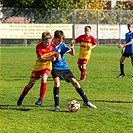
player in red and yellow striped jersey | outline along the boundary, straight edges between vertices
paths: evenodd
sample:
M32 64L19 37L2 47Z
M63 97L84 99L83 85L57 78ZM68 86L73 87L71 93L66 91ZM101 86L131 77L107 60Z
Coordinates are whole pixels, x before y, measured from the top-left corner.
M74 40L71 41L72 45L75 41L75 43L80 43L80 50L78 60L77 64L78 62L78 67L81 72L80 82L81 81L82 83L85 79L86 75L86 66L90 59L91 54L91 50L96 46L96 41L94 37L90 35L91 29L91 27L90 26L86 26L85 29L85 34L81 35Z
M17 105L20 106L22 105L22 102L24 98L28 92L33 86L35 83L37 79L41 78L40 95L39 99L38 100L35 104L38 105L42 105L42 101L44 97L46 90L46 84L49 73L50 74L52 67L52 61L55 61L56 58L53 51L54 49L52 41L52 35L48 32L43 32L42 35L42 42L40 42L40 43L36 45L36 49L37 59L35 63L34 68L31 74L29 83L26 85L17 102Z

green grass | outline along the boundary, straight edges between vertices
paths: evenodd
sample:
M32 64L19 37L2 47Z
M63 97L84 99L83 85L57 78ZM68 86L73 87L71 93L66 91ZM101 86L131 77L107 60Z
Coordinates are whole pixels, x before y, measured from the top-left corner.
M90 101L95 104L99 108L93 109L83 106L83 101L77 93L71 84L61 80L60 95L60 100L61 112L54 112L53 91L53 81L51 75L48 79L47 86L47 90L44 101L42 107L38 107L34 105L39 96L40 79L38 80L33 88L29 91L28 95L24 99L22 107L17 107L16 103L25 85L28 83L30 74L33 68L34 63L36 58L35 50L35 46L21 47L23 46L6 47L2 46L0 50L1 51L0 74L1 72L0 81L0 133L131 133L133 128L132 119L132 97L133 79L131 79L132 74L132 69L130 59L126 59L125 64L125 70L126 76L121 79L116 79L119 73L119 59L121 55L121 50L114 46L97 46L92 52L91 60L87 66L87 77L86 82L80 83L83 89L86 93ZM78 81L80 74L77 65L77 60L79 47L77 45L75 48L76 52L75 56L66 55L68 64L71 70L75 76ZM76 113L72 113L68 111L67 106L67 102L73 99L80 101L81 106L80 110Z

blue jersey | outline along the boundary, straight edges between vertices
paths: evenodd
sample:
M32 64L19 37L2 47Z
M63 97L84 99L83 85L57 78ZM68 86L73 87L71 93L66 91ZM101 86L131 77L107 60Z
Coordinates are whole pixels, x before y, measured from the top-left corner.
M128 33L130 32L126 33L125 38L126 43L131 42L129 41L133 40L133 32ZM127 45L125 48L124 52L129 53L133 53L133 42L131 45Z
M60 62L57 58L53 63L52 61L52 69L57 70L69 70L68 65L66 63L66 59L64 55L66 53L70 52L71 51L69 47L67 47L67 46L63 41L61 44L57 46L54 44L54 51L56 52L60 52L61 57L61 61Z

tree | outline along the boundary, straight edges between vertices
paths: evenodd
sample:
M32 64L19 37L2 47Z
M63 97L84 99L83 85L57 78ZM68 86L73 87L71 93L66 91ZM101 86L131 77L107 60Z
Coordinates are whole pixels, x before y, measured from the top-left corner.
M3 9L6 14L8 14L5 19L12 16L20 16L20 15L25 17L26 16L28 20L29 17L32 23L33 18L34 16L34 21L35 21L40 17L44 18L43 17L47 14L48 16L48 13L46 12L48 12L52 9L60 9L62 10L69 9L70 5L72 5L78 1L79 0L49 0L51 1L47 0L2 0L3 7L7 7Z
M69 5L73 4L77 1L79 0L49 0L51 1L47 0L2 0L3 6L6 7L11 7L12 4L12 7L16 7L21 8L19 7L24 8L42 8L46 11L50 10L54 8L55 9L69 9Z
M120 1L116 2L116 4L115 9L118 10L130 10L132 5L133 5L133 1L131 0L127 0L129 1Z

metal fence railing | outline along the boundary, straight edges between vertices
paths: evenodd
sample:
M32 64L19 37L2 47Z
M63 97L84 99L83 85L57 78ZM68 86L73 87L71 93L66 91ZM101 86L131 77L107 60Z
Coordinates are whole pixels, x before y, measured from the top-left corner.
M97 41L98 45L113 45L117 43L120 43L124 41L124 32L126 28L127 23L132 21L133 23L133 10L102 10L104 11L96 10L79 9L71 10L56 10L54 9L49 11L45 11L41 9L25 8L9 8L3 7L0 11L2 15L0 18L1 26L1 28L3 24L72 24L73 26L72 28L73 34L72 38L66 38L66 41L69 42L69 40L76 37L77 32L81 33L78 29L80 26L80 30L86 25L91 25L92 27L92 32ZM38 39L25 39L21 38L17 39L6 38L6 39L1 38L1 45L12 45L10 44L19 45L17 44L23 45L26 43L29 45L36 43L37 40L38 42ZM106 30L104 33L100 30L102 26L108 27L109 26L113 26L115 27L111 30L117 29L118 30L114 33L113 31L110 35L110 37L106 35L104 37L104 34L108 34ZM118 34L116 33L120 34L117 37L113 36L111 38L111 34ZM109 32L111 31L110 29Z

